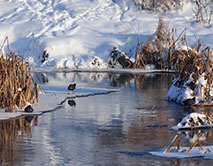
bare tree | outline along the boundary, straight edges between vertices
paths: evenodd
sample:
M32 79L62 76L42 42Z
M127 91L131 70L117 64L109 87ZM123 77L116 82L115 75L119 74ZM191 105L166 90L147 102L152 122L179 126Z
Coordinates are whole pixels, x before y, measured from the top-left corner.
M203 23L209 26L211 25L211 18L213 14L213 0L195 0L195 4L196 4L194 9L193 10L194 16L195 14L196 22L199 23Z
M134 0L135 4L141 8L143 10L148 10L152 12L164 12L168 10L175 9L180 9L178 8L182 7L183 3L185 0Z

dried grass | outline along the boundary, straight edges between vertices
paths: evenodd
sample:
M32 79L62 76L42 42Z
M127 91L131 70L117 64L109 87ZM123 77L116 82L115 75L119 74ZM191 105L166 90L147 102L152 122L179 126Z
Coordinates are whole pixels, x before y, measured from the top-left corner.
M6 108L6 111L10 112L14 112L16 108L20 109L28 103L28 102L33 103L37 103L38 101L38 97L37 84L34 84L33 78L32 77L30 73L30 65L29 63L24 61L23 57L14 53L10 52L8 43L8 53L2 53L2 49L5 42L9 40L6 38L1 48L0 53L1 51L0 60L0 108Z
M194 91L195 96L198 91L200 87L200 91L204 91L202 98L202 101L206 103L212 103L213 98L212 94L213 84L213 55L209 47L204 48L198 39L198 47L188 47L186 36L186 30L185 28L176 39L176 29L169 29L169 22L165 21L160 17L158 25L155 36L149 39L142 45L138 36L138 41L137 50L135 56L134 68L145 69L146 65L154 65L158 69L167 69L174 70L177 72L179 80L176 82L176 86L181 87L188 81L188 85L183 86L187 86ZM203 76L206 81L206 85L202 85L204 88L197 84L198 80Z
M177 49L173 54L174 55L176 60L175 65L178 72L178 76L179 80L176 82L176 86L181 87L184 85L185 87L189 87L190 89L194 91L194 94L203 88L204 91L202 98L202 101L205 101L205 103L211 103L213 99L213 97L211 94L211 92L213 88L213 60L212 58L213 56L209 46L203 49L202 48L201 44L199 43L197 48L196 49L194 48L186 50L181 50ZM196 82L203 76L204 76L204 80L206 80L206 84L202 87L204 85L200 85Z
M139 68L144 69L146 65L153 64L158 69L168 69L168 63L167 61L169 53L170 48L174 45L175 41L175 29L169 29L169 22L162 19L160 16L157 29L155 34L154 37L148 39L145 43L141 45L138 37L138 44L136 53L135 58L135 68Z

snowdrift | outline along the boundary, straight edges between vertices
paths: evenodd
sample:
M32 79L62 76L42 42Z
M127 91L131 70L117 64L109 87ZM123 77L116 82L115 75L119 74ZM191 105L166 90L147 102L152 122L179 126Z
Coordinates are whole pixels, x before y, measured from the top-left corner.
M102 68L107 68L106 63L113 47L116 47L120 50L127 53L130 57L134 57L137 44L137 37L139 33L141 41L145 41L156 32L159 15L158 14L140 10L135 4L133 0L97 0L93 1L89 0L80 1L72 0L67 1L61 0L54 1L54 0L45 1L29 0L2 0L0 3L1 8L0 15L0 41L4 40L7 35L9 38L11 50L20 51L29 62L35 66L45 66L57 68L82 69ZM192 10L193 5L189 2L177 11L169 11L163 14L163 17L170 22L170 25L180 31L187 27L187 39L188 37L191 45L196 41L195 36L201 40L201 42L212 47L213 43L213 26L207 27L195 23L195 19Z

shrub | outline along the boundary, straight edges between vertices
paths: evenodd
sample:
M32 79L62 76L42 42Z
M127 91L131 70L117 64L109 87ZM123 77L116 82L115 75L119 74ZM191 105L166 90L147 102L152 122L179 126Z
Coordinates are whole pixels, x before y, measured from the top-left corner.
M126 53L124 53L119 50L115 47L111 50L110 57L110 58L108 62L109 67L114 68L116 67L121 68L119 67L124 68L131 68L133 67L133 63L129 58Z

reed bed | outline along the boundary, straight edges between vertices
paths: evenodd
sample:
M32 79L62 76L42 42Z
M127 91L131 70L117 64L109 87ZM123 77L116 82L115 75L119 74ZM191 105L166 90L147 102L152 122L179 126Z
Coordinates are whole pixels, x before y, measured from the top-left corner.
M200 101L202 103L207 103L212 104L213 100L213 55L210 49L210 47L205 47L203 50L201 44L198 44L198 47L185 50L177 49L174 52L171 61L174 65L174 67L177 71L178 75L178 79L175 84L175 86L179 87L190 88L193 92L193 96L197 96L199 93L201 98Z
M178 81L176 81L176 86L181 88L185 88L189 87L193 92L192 96L197 96L201 93L201 101L208 104L212 104L213 100L213 54L210 47L203 47L199 40L197 46L193 46L189 47L187 43L186 36L186 28L178 35L177 34L176 29L169 29L169 22L164 20L160 17L158 22L158 26L154 35L147 40L143 43L141 43L139 34L138 36L134 62L132 62L128 56L117 49L114 48L111 52L111 60L112 58L115 65L117 63L124 68L145 69L153 68L167 70L172 70L176 71L177 75ZM118 61L118 59L124 55L131 65L124 66L124 61ZM204 81L199 82L203 77Z
M34 83L33 79L30 73L30 65L29 63L24 61L23 57L14 53L10 52L9 48L7 53L3 53L2 50L3 46L2 45L0 52L1 52L0 59L0 108L2 108L6 110L4 111L10 112L14 112L18 109L20 109L25 106L26 106L27 103L38 103L38 84Z

